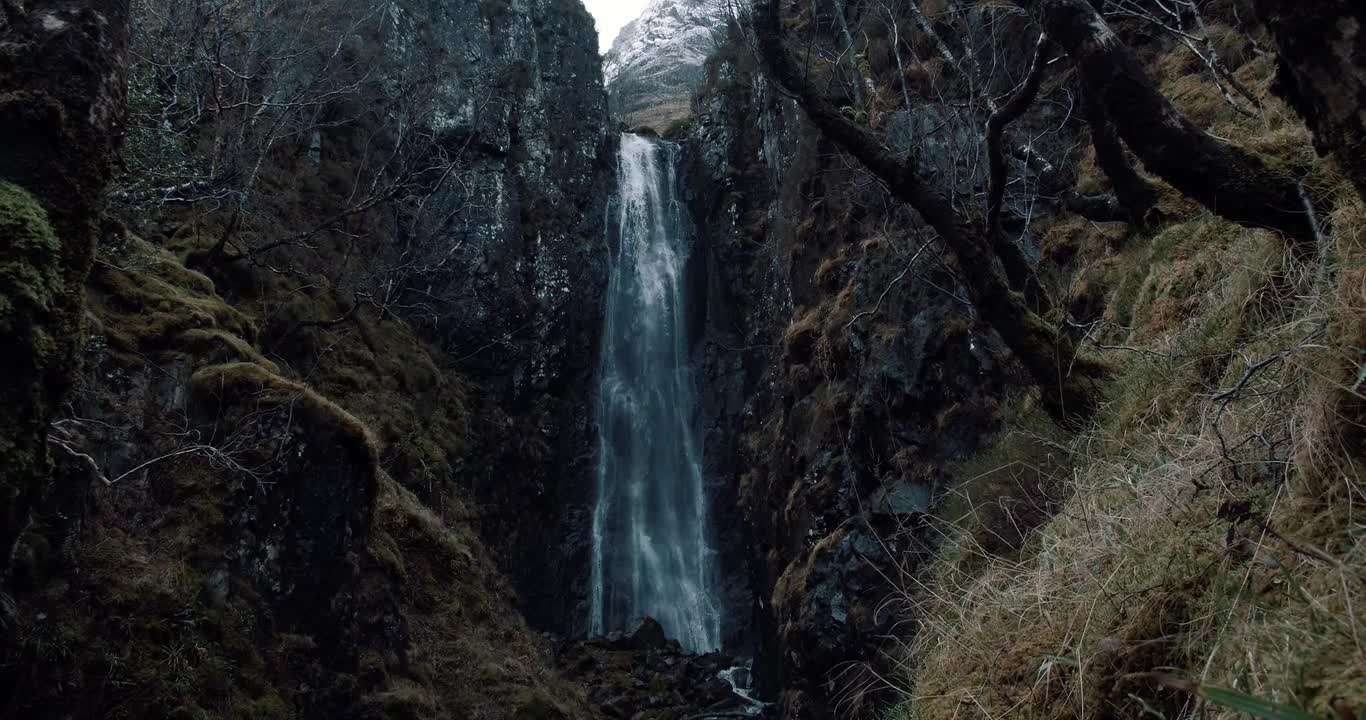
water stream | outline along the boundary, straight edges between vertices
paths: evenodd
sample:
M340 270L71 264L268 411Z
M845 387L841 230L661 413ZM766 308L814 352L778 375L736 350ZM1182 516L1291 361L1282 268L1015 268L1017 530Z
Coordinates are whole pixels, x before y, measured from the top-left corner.
M627 133L622 137L619 161L619 248L613 255L607 294L598 401L599 451L597 499L593 519L591 633L596 636L627 629L642 616L654 617L687 651L702 652L720 649L720 626L715 555L710 548L700 449L693 425L694 389L689 366L686 315L690 307L683 272L688 250L688 225L674 184L677 148Z

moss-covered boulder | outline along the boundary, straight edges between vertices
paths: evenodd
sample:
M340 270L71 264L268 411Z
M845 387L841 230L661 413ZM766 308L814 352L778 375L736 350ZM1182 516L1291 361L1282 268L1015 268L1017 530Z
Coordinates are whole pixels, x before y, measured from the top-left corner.
M47 214L30 194L13 184L0 182L0 337L4 337L7 348L0 360L0 370L6 381L0 384L0 405L7 409L0 417L0 551L6 555L27 522L27 512L38 489L47 463L44 410L48 405L53 376L67 365L59 352L62 342L59 334L68 330L58 311L59 299L66 287L60 265L60 245L49 224Z

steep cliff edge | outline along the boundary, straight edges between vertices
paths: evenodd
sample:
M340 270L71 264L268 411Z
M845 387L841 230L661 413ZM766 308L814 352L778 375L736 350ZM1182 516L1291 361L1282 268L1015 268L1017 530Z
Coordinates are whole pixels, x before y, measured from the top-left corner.
M8 333L0 458L0 717L690 720L757 714L760 705L731 690L751 657L767 716L784 720L1207 717L1359 718L1366 705L1362 625L1366 569L1366 216L1359 161L1360 13L1341 0L1294 19L1274 0L1185 3L924 0L912 3L764 2L763 30L709 27L712 0L657 0L608 59L608 95L588 16L576 0L442 0L270 2L0 0L0 127L13 142L0 155L0 327ZM646 280L663 266L678 297L706 298L649 342L625 332L621 344L671 359L626 404L666 383L696 380L696 398L675 393L668 422L632 419L627 454L649 455L659 434L696 420L710 535L685 546L718 557L721 654L688 655L657 620L617 617L606 637L585 639L599 417L594 417L619 137L613 104L666 134L678 181L665 197L688 262L617 266ZM1067 416L1031 355L1062 376L1087 368L1086 414ZM755 59L799 55L804 67L776 84ZM668 481L674 470L635 470L613 477L640 499L643 474ZM686 583L650 598L662 616ZM1189 174L1176 147L1208 150ZM637 541L663 527L658 519L630 528ZM1021 328L1053 342L1015 344Z
M129 150L94 257L79 344L83 364L47 438L57 468L38 493L1 595L16 622L6 626L0 666L0 714L33 717L330 717L595 718L584 690L557 675L549 649L522 616L543 627L569 627L586 570L573 535L592 488L588 410L605 273L604 204L611 193L613 142L590 18L576 1L414 2L353 4L275 12L250 47L211 33L235 8L180 26L182 5L153 8L164 25L137 16ZM265 46L272 54L252 81L274 82L273 103L205 103L191 73L212 71L197 49L214 41L229 63ZM323 37L307 53L267 44L312 41L311 30ZM233 111L244 106L256 114L235 125ZM6 22L27 10L5 4ZM211 89L236 92L232 79Z
M489 25L473 29L463 20L469 12L446 2L428 3L425 17L415 13L412 27L429 33L437 20L455 54L448 72L471 86L457 85L449 104L470 115L454 132L468 157L463 183L452 189L442 209L454 219L447 227L448 248L428 290L442 300L426 311L447 363L468 380L469 401L478 420L469 427L470 453L456 460L455 472L480 506L481 530L516 585L525 615L538 629L574 634L587 616L588 544L594 485L594 420L592 411L608 266L607 208L614 191L617 133L611 126L591 19L576 0L548 0L531 4L488 2L477 4Z

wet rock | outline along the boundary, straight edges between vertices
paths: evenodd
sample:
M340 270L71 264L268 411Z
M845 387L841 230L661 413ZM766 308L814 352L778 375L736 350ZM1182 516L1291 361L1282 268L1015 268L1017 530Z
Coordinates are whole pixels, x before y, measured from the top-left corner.
M630 648L639 650L663 648L668 641L663 628L654 618L647 617L642 619L631 632L627 638L627 642Z
M734 658L718 653L691 655L682 652L675 641L661 642L657 623L647 618L631 634L564 644L559 651L559 664L571 678L589 688L589 700L607 717L647 720L669 720L697 716L709 711L737 712L751 705L735 693L721 674L739 664Z
M906 480L896 480L882 486L873 496L873 512L886 515L903 515L922 514L929 511L931 496L931 489L928 485L912 483Z

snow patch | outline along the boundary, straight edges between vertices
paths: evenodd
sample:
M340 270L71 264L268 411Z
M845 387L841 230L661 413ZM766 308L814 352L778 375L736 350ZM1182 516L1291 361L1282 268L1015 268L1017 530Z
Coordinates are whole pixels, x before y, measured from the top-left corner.
M713 50L724 29L725 19L724 10L712 7L704 0L653 0L639 17L623 28L604 59L604 78L609 87L625 74L650 77L668 73L680 67L700 67Z

